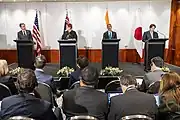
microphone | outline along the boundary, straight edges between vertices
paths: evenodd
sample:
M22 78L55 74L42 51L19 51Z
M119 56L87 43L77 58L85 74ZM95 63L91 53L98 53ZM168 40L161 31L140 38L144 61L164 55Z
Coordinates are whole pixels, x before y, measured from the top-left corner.
M166 35L165 34L160 32L160 31L157 30L158 33L164 36L165 39L166 37Z

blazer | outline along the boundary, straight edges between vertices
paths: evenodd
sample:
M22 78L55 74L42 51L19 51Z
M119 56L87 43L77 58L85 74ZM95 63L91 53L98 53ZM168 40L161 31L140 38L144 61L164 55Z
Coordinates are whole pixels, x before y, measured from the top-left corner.
M1 119L6 119L10 117L17 116L24 116L40 120L55 120L57 119L55 115L52 110L51 104L48 102L34 97L34 96L30 94L26 94L24 93L23 95L21 94L8 97L2 100L1 107L0 115Z
M80 81L81 71L82 70L78 69L70 74L69 85L68 84L69 88L70 88L72 84L78 81Z
M62 107L63 111L67 118L77 115L88 115L93 116L99 119L100 120L106 120L106 119L108 112L108 99L106 94L102 92L96 90L96 89L88 87L81 87L67 91L63 94L63 102Z
M64 40L71 39L76 39L77 42L77 35L75 31L71 30L70 32L66 31L64 33L62 36L62 39L66 39Z
M109 39L108 31L106 31L103 35L103 39ZM116 32L112 31L112 39L117 39L117 35Z
M10 76L3 76L1 77L0 78L0 83L1 83L7 86L10 90L13 96L14 95L18 93L18 91L14 83L15 82L13 78Z
M165 73L164 72L160 70L156 70L152 72L150 72L146 74L145 75L143 79L142 84L140 87L140 91L145 92L148 90L150 84L154 83L152 82L160 81L161 80L161 76Z
M26 30L26 34L28 35L23 35L22 29L21 32L20 30L17 34L18 38L18 40L31 40L32 42L33 39L31 33L31 31L30 30Z
M145 31L147 32L144 32L142 41L144 42L150 39L157 38L159 38L158 33L157 32L153 32L153 38L152 37L150 33L150 31Z
M140 92L138 90L134 89L127 90L124 94L117 96L111 98L110 108L110 112L108 116L108 120L120 120L122 117L130 115L145 115L149 116L153 118L155 118L158 109L157 108L155 99L153 95Z

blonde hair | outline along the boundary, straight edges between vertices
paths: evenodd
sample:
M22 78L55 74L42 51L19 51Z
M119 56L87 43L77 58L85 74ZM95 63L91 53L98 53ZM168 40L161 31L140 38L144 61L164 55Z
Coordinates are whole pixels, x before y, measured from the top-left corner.
M8 65L6 60L0 60L0 76L4 76L9 72Z

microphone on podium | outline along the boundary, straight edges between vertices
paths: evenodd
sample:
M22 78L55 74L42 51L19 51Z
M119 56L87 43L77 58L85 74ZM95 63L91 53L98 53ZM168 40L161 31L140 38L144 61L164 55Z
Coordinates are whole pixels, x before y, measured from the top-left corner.
M162 35L163 35L164 38L166 38L166 35L163 33L157 30L157 33L161 34Z

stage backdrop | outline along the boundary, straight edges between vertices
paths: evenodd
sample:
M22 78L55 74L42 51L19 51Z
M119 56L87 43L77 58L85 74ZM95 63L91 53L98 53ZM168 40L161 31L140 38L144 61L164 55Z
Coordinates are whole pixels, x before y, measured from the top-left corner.
M146 1L129 1L107 2L80 2L72 3L54 2L20 3L0 3L0 49L9 48L15 48L15 43L12 41L17 38L17 33L20 29L19 27L19 23L24 22L28 29L32 30L35 14L36 9L40 11L41 13L42 32L44 37L44 44L52 49L58 49L58 44L57 40L60 38L63 32L65 17L67 8L70 20L73 25L73 29L76 31L79 37L78 42L79 48L83 48L85 46L89 46L93 49L101 49L101 43L103 32L107 31L106 30L105 20L104 19L106 10L108 7L110 21L113 27L113 30L117 32L119 38L121 38L120 49L126 48L129 49L134 49L132 40L133 32L132 27L135 17L135 13L138 9L141 13L142 25L144 31L148 30L149 24L153 23L157 25L157 30L163 33L168 37L169 35L170 9L170 0L152 1L150 0ZM160 38L164 36L159 34Z

